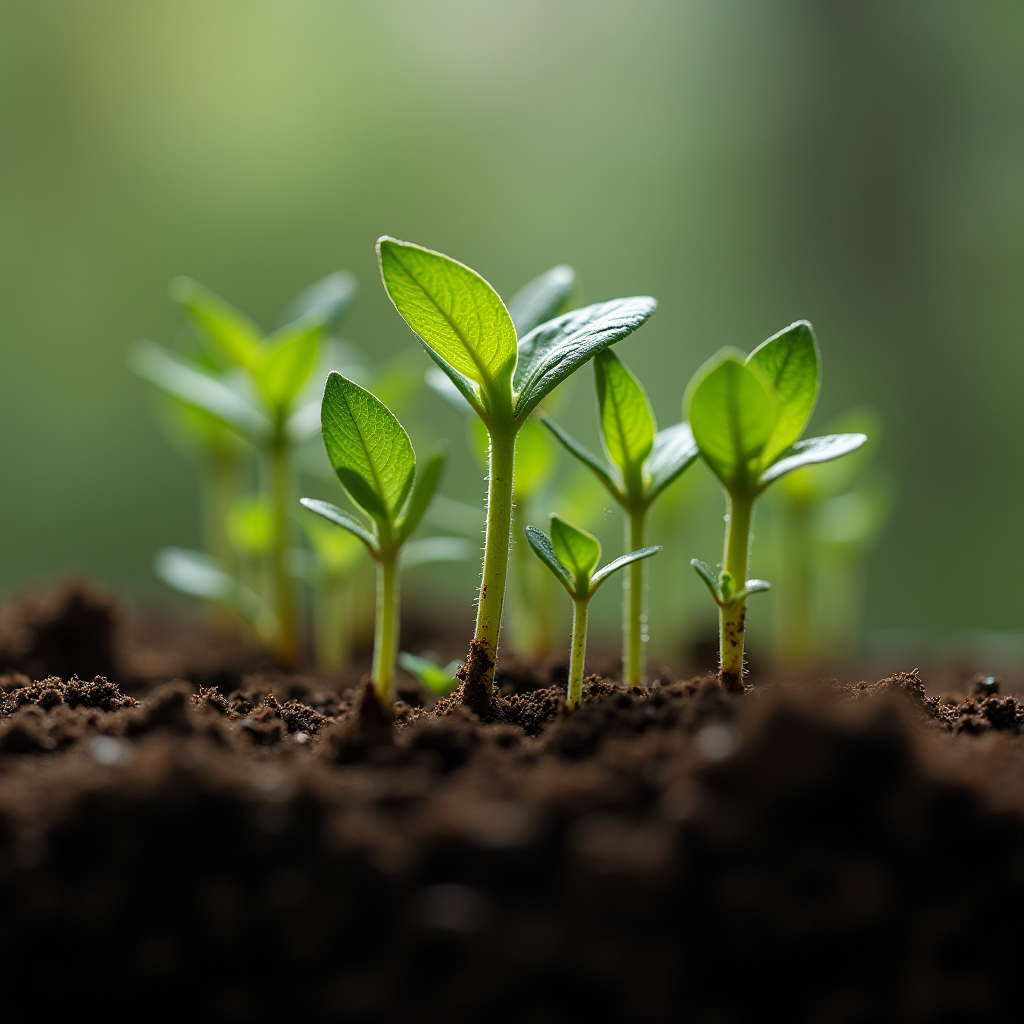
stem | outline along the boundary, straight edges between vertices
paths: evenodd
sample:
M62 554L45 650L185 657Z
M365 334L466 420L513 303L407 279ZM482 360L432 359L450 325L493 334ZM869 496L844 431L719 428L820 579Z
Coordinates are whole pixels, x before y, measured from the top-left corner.
M376 615L372 675L374 689L379 702L386 711L390 711L393 700L393 678L398 646L398 628L399 598L397 580L397 551L386 551L381 553L377 566Z
M646 668L647 616L646 599L647 581L646 574L647 568L645 559L629 564L623 578L623 680L626 686L643 686L646 681ZM627 510L625 537L625 553L644 547L647 506L641 506Z
M743 688L743 665L746 598L740 598L720 608L720 680L725 689L735 692L741 692ZM726 530L723 570L731 575L734 592L744 588L747 579L753 499L746 496L738 497L730 496L728 503L728 522Z
M578 706L581 702L586 648L589 602L589 597L574 599L574 606L567 701L567 706L571 708Z
M278 628L276 659L282 668L294 667L298 659L298 631L293 581L288 573L287 558L291 546L292 506L291 444L282 433L272 441L271 454L272 491L274 508L274 545L271 553L272 571Z
M512 495L514 474L515 428L508 428L503 431L495 429L490 434L486 530L481 583L474 640L483 644L490 663L478 676L489 696L492 688L508 569L513 506Z
M352 587L349 573L334 573L322 579L316 593L316 655L317 667L323 671L335 673L347 668L351 659L352 635Z

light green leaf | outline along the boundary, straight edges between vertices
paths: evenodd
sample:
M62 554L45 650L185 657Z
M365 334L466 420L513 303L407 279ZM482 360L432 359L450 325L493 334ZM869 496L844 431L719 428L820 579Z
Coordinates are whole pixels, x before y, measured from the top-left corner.
M322 404L323 438L328 457L339 478L354 500L374 518L392 528L413 484L416 461L411 442L405 430L391 412L370 393L337 373L331 373L328 378Z
M534 552L551 571L567 591L574 596L576 591L575 582L568 568L560 562L556 554L550 538L539 529L531 525L526 525L525 532L529 543Z
M271 431L271 425L266 416L235 390L203 369L171 353L152 342L142 341L133 347L129 355L129 364L135 373L168 395L206 412L249 439L264 439Z
M684 421L659 432L655 437L652 451L643 468L649 477L648 493L651 498L656 497L686 470L698 456L698 449L689 423Z
M762 490L775 480L790 472L801 467L830 461L841 457L861 447L867 440L867 436L860 433L825 435L796 442L782 457L761 474L758 485Z
M170 290L172 299L178 303L199 334L230 366L243 368L256 374L263 364L262 333L251 320L234 307L190 278L181 277L172 282Z
M619 467L633 498L642 497L643 479L642 467L652 449L656 432L656 423L647 395L637 379L624 365L615 353L606 349L595 357L594 366L603 445L610 461Z
M688 417L700 454L730 492L751 490L756 484L756 465L772 432L775 421L775 407L772 397L756 372L744 365L742 353L732 349L725 349L696 372L687 393Z
M652 556L662 550L662 545L654 545L645 547L622 555L595 572L591 578L590 591L592 595L607 578L620 569L632 563Z
M349 513L328 502L304 497L299 500L301 505L326 520L346 530L365 544L372 554L376 555L379 550L377 541L365 526Z
M711 566L699 559L691 559L691 565L709 589L713 598L717 604L722 604L719 583L719 578L718 574Z
M596 304L565 314L538 327L519 342L519 361L514 378L515 400L514 413L519 422L524 421L542 399L577 369L603 349L623 339L645 323L657 308L657 301L646 295Z
M486 280L468 267L438 252L385 236L378 240L377 249L384 286L399 312L444 369L450 368L463 377L489 390L494 383L510 379L515 369L517 355L515 327L500 297Z
M753 594L758 593L766 592L771 589L771 585L768 581L759 579L751 579L746 581L746 585L733 596L733 602L742 600Z
M589 588L591 577L600 560L601 554L601 545L596 537L574 526L556 514L552 514L550 522L552 546L559 561L569 570L575 581L577 593L585 593Z
M619 502L625 499L624 488L617 469L605 465L602 460L574 438L563 428L547 416L541 415L541 421L551 432L567 451L593 472L594 474Z
M547 431L532 417L523 424L517 436L516 442L514 492L520 502L535 494L549 482L555 468L555 452Z
M265 363L257 375L257 386L268 406L275 411L287 411L308 381L317 363L320 345L325 335L325 325L323 319L307 318L284 327L268 340Z
M442 668L426 658L416 656L402 651L398 656L398 663L407 672L415 678L431 692L445 697L455 690L459 682L455 674L461 667L462 662L454 661Z
M402 550L400 564L403 572L422 565L440 562L459 562L468 560L478 555L478 548L465 539L454 537L431 537L410 541Z
M418 470L408 503L402 518L399 534L399 541L404 542L418 526L434 497L446 467L448 455L448 451L446 447L433 453Z
M336 331L341 320L357 293L357 282L355 276L347 271L338 271L324 278L299 294L287 307L281 317L280 327L311 317L322 320L332 331Z
M765 341L751 353L745 362L761 371L762 379L769 381L775 390L777 406L775 427L762 455L762 466L770 465L778 455L799 439L815 407L821 383L821 362L819 349L811 324L806 321L798 321Z
M575 286L575 271L570 265L560 265L552 268L531 281L518 291L508 303L508 309L519 337L524 337L541 324L567 311Z

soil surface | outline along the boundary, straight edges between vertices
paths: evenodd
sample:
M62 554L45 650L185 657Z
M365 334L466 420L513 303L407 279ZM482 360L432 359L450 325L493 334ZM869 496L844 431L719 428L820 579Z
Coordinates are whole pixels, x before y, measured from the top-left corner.
M1024 926L1024 708L993 679L980 677L955 696L931 694L918 672L898 673L880 682L754 685L741 694L725 693L714 678L659 678L648 688L624 690L612 680L589 677L582 708L565 714L563 666L540 669L502 659L493 702L460 692L432 706L408 683L389 721L355 679L280 674L239 642L190 633L136 630L130 644L110 599L81 586L20 602L0 619L0 935L6 1020L469 1022L541 1024L548 1022L1004 1022L1020 1019Z

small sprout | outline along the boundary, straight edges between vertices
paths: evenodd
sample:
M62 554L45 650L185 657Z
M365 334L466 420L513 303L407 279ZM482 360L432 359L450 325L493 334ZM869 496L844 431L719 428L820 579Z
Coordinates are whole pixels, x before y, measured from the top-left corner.
M490 695L496 660L509 561L516 437L528 418L548 394L598 352L624 338L646 322L657 306L651 297L628 298L593 305L549 320L519 339L512 317L493 287L472 269L442 254L385 236L377 242L382 279L393 304L422 342L428 354L484 423L489 437L486 535L475 634L477 659L468 669Z
M724 688L742 690L746 597L770 588L764 580L747 580L752 519L755 502L771 483L802 467L833 460L859 448L867 439L863 433L846 433L799 440L817 401L821 377L820 353L811 325L801 320L764 342L748 356L736 349L725 348L698 370L690 382L684 404L700 455L721 482L727 496L727 523L722 573L695 559L691 563L708 587L720 610L720 677Z
M625 549L634 550L644 547L648 514L655 499L695 461L698 452L689 425L683 422L658 432L651 404L641 384L612 351L604 350L594 360L602 441L608 463L589 451L558 424L545 417L544 422L563 446L596 476L622 508L625 515ZM623 577L623 679L626 685L642 685L647 674L643 624L646 620L646 565L636 560Z
M439 697L449 696L459 684L456 674L463 664L458 660L454 660L442 667L427 658L414 655L407 652L401 652L397 658L401 667L416 679L430 692Z
M377 594L372 682L381 707L390 709L393 699L393 678L398 645L399 599L398 573L400 556L434 496L445 466L446 454L440 451L429 458L417 473L417 459L407 432L387 407L372 395L335 371L328 376L321 411L323 439L329 460L348 495L366 515L365 521L327 502L308 498L301 499L302 505L357 537L366 547L377 566Z
M604 581L617 570L661 551L661 546L650 546L624 554L598 570L602 547L596 538L553 513L551 517L550 537L536 527L526 526L526 534L531 547L573 599L574 607L567 700L567 707L574 708L581 702L586 646L587 623L590 600Z

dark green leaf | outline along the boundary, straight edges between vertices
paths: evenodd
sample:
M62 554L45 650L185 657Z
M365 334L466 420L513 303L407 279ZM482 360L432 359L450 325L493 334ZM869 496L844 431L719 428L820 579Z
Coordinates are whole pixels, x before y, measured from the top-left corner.
M414 485L400 525L399 538L400 542L406 541L419 524L435 495L447 464L448 452L446 447L433 453L417 471Z
M198 332L230 366L240 367L254 373L261 368L263 360L262 333L251 320L231 305L190 278L180 277L171 284L171 296L181 307Z
M301 498L300 503L304 507L332 523L348 531L365 544L374 555L378 552L378 546L376 540L365 526L349 513L328 502L309 498Z
M557 514L552 514L550 522L552 546L559 561L567 568L574 578L577 594L584 594L589 588L591 577L600 560L601 554L601 545L596 537L574 526Z
M686 470L698 456L698 449L689 423L684 421L661 431L655 436L653 449L644 466L644 470L649 477L648 494L652 498L657 496Z
M591 470L619 502L625 499L621 481L616 479L617 471L605 465L601 460L556 423L546 416L541 415L540 419L567 451Z
M629 564L649 557L661 551L662 545L654 545L645 547L622 555L595 572L591 578L590 593L594 593L597 589L610 575Z
M761 474L759 481L760 489L764 488L787 473L804 466L826 462L839 458L861 447L867 440L867 436L860 433L826 435L807 439L796 443L777 461Z
M514 378L516 419L522 422L545 396L583 364L603 349L625 338L648 320L658 306L652 297L640 296L596 304L565 314L538 327L519 343L519 363Z
M338 271L324 278L299 294L288 306L281 317L280 325L283 326L312 316L323 321L332 331L336 331L341 320L351 303L357 292L357 282L355 276L347 271Z
M575 594L575 583L569 571L559 560L549 537L536 527L527 524L525 528L527 539L535 553L551 571L571 596Z
M561 265L552 268L530 282L518 291L508 303L508 309L519 337L524 337L541 324L567 311L575 286L575 272L571 266Z
M629 496L639 499L642 486L642 467L653 447L656 430L656 423L647 395L637 379L609 348L597 354L594 360L595 377L598 399L602 439L606 453L611 462L619 467L628 486L634 493Z

